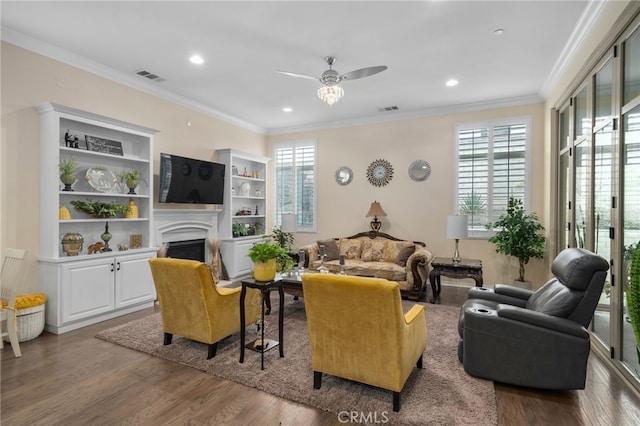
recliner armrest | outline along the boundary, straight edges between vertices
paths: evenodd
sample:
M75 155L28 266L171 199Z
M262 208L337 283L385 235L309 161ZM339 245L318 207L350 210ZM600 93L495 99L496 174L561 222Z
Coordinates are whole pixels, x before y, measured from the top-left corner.
M503 304L512 305L524 308L526 305L527 300L512 296L504 294L500 294L496 293L493 289L482 287L474 287L469 290L468 299L472 299L487 300Z
M500 304L497 308L497 313L499 317L506 318L522 322L567 334L586 339L589 338L589 333L582 325L570 320L563 318L554 316L539 312L508 305Z
M529 299L533 295L534 291L522 288L504 284L497 284L493 287L495 288L495 293L524 300L525 301Z

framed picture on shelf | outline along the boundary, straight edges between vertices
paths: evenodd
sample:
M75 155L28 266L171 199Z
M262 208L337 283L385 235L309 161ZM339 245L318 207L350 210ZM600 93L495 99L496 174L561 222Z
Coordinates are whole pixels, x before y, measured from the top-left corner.
M87 150L115 155L123 156L122 142L91 136L89 135L85 135L85 139Z

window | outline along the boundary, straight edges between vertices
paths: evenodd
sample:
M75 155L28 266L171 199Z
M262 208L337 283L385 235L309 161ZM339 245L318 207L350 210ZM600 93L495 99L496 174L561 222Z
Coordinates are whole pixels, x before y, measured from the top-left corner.
M506 211L509 197L522 199L526 209L530 204L529 177L530 118L520 118L489 122L462 124L457 127L457 160L456 213L469 215L469 237L488 237L490 232L485 229L485 224L494 221Z
M299 141L279 144L274 147L275 169L275 224L281 226L281 214L286 213L297 213L297 231L302 232L316 232L316 141Z

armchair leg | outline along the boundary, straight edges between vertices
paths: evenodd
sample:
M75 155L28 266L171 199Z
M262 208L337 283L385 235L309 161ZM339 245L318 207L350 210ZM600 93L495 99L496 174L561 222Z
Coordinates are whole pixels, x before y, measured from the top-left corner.
M217 341L216 343L210 344L208 347L208 352L207 359L211 359L211 358L215 357L217 350Z
M318 371L314 371L314 389L320 389L321 387L321 385L322 373Z
M166 333L165 331L164 336L164 345L169 345L171 344L173 335L170 333Z
M400 392L395 392L394 390L393 395L393 411L395 412L399 412L401 403L400 402Z
M418 369L422 369L423 367L423 356L421 355L418 360L416 366Z

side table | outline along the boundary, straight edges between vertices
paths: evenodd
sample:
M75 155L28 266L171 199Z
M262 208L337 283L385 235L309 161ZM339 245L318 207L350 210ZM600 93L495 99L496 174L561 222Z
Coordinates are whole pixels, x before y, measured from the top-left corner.
M261 354L261 369L264 370L264 352L279 345L279 353L280 357L284 357L283 346L283 329L284 307L284 294L282 286L282 281L279 279L272 281L262 282L250 279L241 281L242 287L240 297L240 357L239 362L243 364L244 358L246 330L245 319L245 301L247 288L259 289L261 293L261 313L262 317L261 332L261 341L263 345L259 351ZM280 302L279 311L279 342L268 340L268 344L266 348L264 346L265 341L264 336L265 296L268 298L270 292L275 289L278 289Z
M451 258L436 257L431 263L432 269L429 276L433 296L428 302L433 303L439 302L441 289L441 276L445 276L451 278L469 278L475 280L477 287L483 287L482 265L482 261L475 259L461 259L459 263L454 263Z

